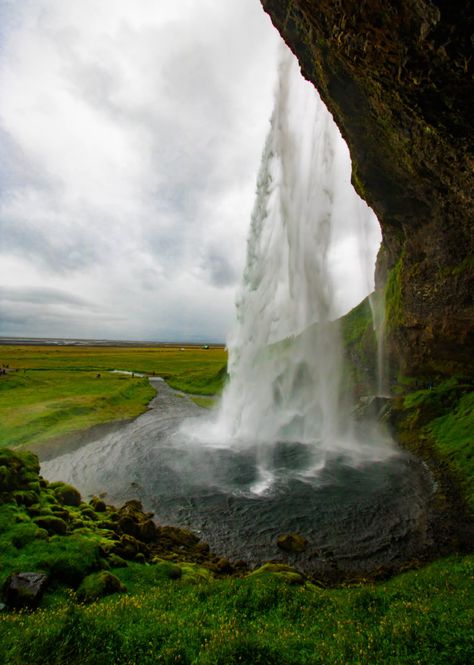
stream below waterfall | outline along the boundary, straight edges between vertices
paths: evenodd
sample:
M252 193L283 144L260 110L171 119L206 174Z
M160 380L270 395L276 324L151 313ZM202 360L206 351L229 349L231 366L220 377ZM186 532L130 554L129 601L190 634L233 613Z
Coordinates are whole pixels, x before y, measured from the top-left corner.
M194 442L181 433L180 426L185 419L209 417L207 413L159 379L150 379L157 392L147 412L123 427L76 450L41 463L41 472L49 480L62 480L77 486L85 497L106 493L106 501L116 505L133 498L141 500L146 510L153 510L156 521L189 528L207 542L215 553L233 560L243 559L252 566L269 559L288 563L305 572L318 575L370 573L381 566L397 566L419 554L430 544L429 505L433 490L431 477L423 464L410 455L399 452L380 462L374 461L353 466L341 457L327 458L323 468L310 477L304 473L309 453L306 445L283 443L275 446L273 455L274 477L270 487L258 494L253 491L258 475L256 452L251 447L242 450ZM298 532L308 540L306 551L296 554L284 552L277 547L278 535Z

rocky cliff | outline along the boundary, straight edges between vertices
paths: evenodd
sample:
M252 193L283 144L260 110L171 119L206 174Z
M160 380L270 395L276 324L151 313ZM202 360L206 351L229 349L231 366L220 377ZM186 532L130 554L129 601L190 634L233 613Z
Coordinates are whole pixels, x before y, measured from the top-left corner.
M377 288L385 289L388 339L393 370L431 382L448 374L472 375L473 270L473 229L474 161L471 119L474 97L472 80L474 29L473 3L454 0L328 0L261 0L265 10L299 60L304 76L313 82L334 117L349 146L353 161L353 185L379 216L384 239L377 266Z

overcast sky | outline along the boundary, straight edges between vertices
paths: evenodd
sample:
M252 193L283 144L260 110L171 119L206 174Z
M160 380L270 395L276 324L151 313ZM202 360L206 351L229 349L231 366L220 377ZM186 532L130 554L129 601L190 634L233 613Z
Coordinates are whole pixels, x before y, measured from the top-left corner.
M242 271L258 167L271 112L276 70L278 36L257 0L14 0L0 0L0 335L171 340L224 340L233 320L235 291Z

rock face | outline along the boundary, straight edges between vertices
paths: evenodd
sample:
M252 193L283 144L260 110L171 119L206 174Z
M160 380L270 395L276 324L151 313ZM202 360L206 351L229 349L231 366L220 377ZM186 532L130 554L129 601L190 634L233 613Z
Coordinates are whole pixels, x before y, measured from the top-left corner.
M474 17L471 3L448 0L407 0L403 4L392 0L261 0L272 21L299 59L304 77L313 82L335 119L350 148L353 161L353 183L360 195L373 207L382 225L383 245L379 255L376 278L379 289L386 288L388 335L392 366L405 374L430 378L455 372L465 376L472 372L473 264L474 157L471 121L474 93L472 82Z

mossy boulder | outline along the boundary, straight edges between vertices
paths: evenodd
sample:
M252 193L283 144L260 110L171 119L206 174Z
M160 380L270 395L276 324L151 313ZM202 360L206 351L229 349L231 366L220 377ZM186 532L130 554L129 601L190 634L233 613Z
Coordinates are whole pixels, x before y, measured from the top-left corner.
M98 516L95 511L90 505L83 503L81 503L79 507L80 512L82 517L87 519L90 520L94 521L98 520Z
M64 505L74 506L78 507L81 503L81 496L78 490L69 484L60 482L52 483L48 486L54 490L54 494L58 502Z
M20 523L15 528L11 540L12 544L17 548L20 549L36 540L44 540L48 538L48 531L33 523Z
M62 506L58 505L51 505L50 509L49 509L51 513L57 517L59 517L64 520L67 521L71 518L71 514L67 509Z
M89 502L94 511L97 512L101 513L106 512L107 508L105 502L101 499L95 496L93 496Z
M13 497L17 504L25 506L31 506L37 503L39 499L39 495L36 491L27 489L25 490L18 490L13 492Z
M120 540L113 545L112 553L116 554L124 559L129 560L133 560L139 552L143 553L144 548L146 551L146 546L135 538L127 534L123 534L120 538Z
M86 603L90 603L103 597L115 593L123 593L128 590L123 583L114 575L107 571L102 571L88 575L83 580L77 591L77 595L79 600Z
M300 572L289 566L269 562L264 564L249 574L249 577L261 576L262 575L274 575L292 584L303 584L305 581L305 577Z
M50 534L57 534L62 535L66 534L67 530L67 525L65 521L59 517L52 515L41 515L43 516L35 517L34 520L35 524L42 529L46 530Z
M116 554L112 553L111 553L107 555L107 560L110 566L110 567L114 567L118 568L123 567L127 567L127 561L121 557Z
M189 530L171 526L161 526L159 529L159 536L160 540L166 540L175 545L189 547L195 547L199 542L199 538Z
M283 534L278 537L277 542L277 546L282 550L288 553L294 554L298 554L304 552L308 546L308 542L306 538L301 535L297 533L291 533L289 534Z
M155 541L157 534L157 528L154 522L150 519L145 519L140 525L139 535L139 539L146 543L151 543Z

